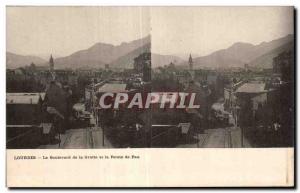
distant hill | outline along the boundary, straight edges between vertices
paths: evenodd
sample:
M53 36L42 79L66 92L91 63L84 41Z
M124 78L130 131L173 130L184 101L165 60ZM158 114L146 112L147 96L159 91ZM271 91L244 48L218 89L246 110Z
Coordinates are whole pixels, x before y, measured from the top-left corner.
M110 63L110 67L115 68L124 68L128 69L129 68L133 68L134 58L135 58L141 54L147 52L151 52L151 43L148 43L126 54L125 55L120 57L114 61Z
M104 68L105 64L109 64L113 68L133 68L134 58L145 52L151 52L151 36L145 36L147 37L129 42L124 42L119 45L115 46L110 44L102 43L97 43L85 50L81 50L74 53L68 56L56 58L54 60L56 70L57 69L69 68L73 69L77 69L81 68L85 69ZM155 67L167 65L171 62L177 64L184 62L180 57L170 55L166 55L152 54L152 62ZM41 64L48 65L47 61L43 60L37 64ZM21 67L25 65L20 64ZM23 59L19 61L24 61Z
M68 56L55 59L55 67L58 68L104 68L105 64L109 64L113 68L133 68L134 58L141 54L145 52L151 52L151 37L147 35L147 37L126 43L126 42L116 46L110 44L98 43L89 48L85 50L78 51ZM155 67L160 66L167 65L171 62L178 64L184 61L179 57L170 55L166 55L152 54L152 65Z
M294 35L289 35L282 38L277 39L269 42L264 42L260 44L256 45L248 43L239 42L234 44L226 49L222 49L205 56L194 58L194 67L197 68L205 67L212 68L217 68L240 67L244 67L244 63L250 63L259 57L294 40ZM187 66L187 61L181 64ZM261 65L262 67L265 65Z
M263 42L257 45L249 44L251 43L238 42L227 48L216 51L206 56L198 57L193 57L194 64L194 68L217 68L240 67L244 67L245 62L246 63L253 67L267 68L271 67L273 57L282 51L293 47L294 35L289 35L269 42ZM107 64L114 68L132 68L135 57L144 52L151 52L151 36L146 36L146 37L129 42L124 42L119 45L114 45L103 43L97 43L85 50L78 51L68 56L56 58L54 60L55 64L55 68L59 69L64 68L78 69L79 68L103 68ZM47 61L39 57L33 56L23 56L7 52L7 68L15 68L28 65L32 62L38 65L47 65ZM170 64L172 62L176 65L184 68L188 67L187 61L177 56L169 55L163 55L152 53L151 58L152 68Z
M202 56L196 53L175 53L173 54L171 54L178 57L182 59L187 61L190 55L191 54L192 57L195 58L200 57Z
M151 56L151 64L153 68L155 68L160 66L169 65L171 62L175 64L176 65L180 64L181 63L185 61L181 58L177 56L169 55L163 55L152 53Z
M10 52L6 52L6 67L9 69L13 69L30 65L32 63L36 64L37 65L45 64L46 62L47 61L39 57L35 56L25 55L27 56L15 54Z
M282 52L287 51L294 51L294 41L291 41L287 43L270 51L267 53L260 56L249 63L250 66L254 67L267 69L268 68L272 68L272 66L273 58L275 57Z
M103 67L107 64L114 64L118 58L122 57L130 53L135 51L136 49L141 48L146 45L150 43L150 36L129 42L127 43L125 42L121 44L116 46L109 44L102 43L98 43L89 48L85 50L78 51L68 56L55 59L54 61L57 68L70 68L91 67L96 68Z
M123 56L122 56L115 61L112 62L110 66L112 67L119 68L133 68L134 58L145 52L151 52L151 45L150 43L138 48L127 54ZM161 66L168 65L172 62L176 65L182 63L184 60L179 57L170 55L161 55L159 54L151 53L151 62L152 68L155 68Z

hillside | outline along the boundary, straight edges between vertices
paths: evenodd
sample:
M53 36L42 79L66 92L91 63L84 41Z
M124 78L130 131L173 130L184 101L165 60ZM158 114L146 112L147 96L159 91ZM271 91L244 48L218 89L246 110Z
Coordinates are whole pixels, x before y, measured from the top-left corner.
M234 43L233 45L225 49L218 50L206 56L198 57L193 58L195 69L200 68L216 68L243 67L247 63L254 67L265 68L270 68L272 65L272 59L279 53L287 49L291 49L293 47L294 35L289 35L282 38L267 42L263 42L257 45L241 42ZM56 69L65 68L70 68L74 69L83 68L103 68L107 64L114 68L132 68L135 57L144 52L151 52L151 36L146 37L129 42L124 42L119 45L114 45L103 43L97 43L85 50L78 51L68 56L54 59ZM33 62L37 65L47 65L47 61L39 57L33 56L23 56L7 52L7 68L16 68L28 65ZM182 67L188 67L187 61L184 60L177 56L152 53L151 56L151 62L153 68L170 64L171 62Z
M151 56L151 63L153 68L159 67L160 66L169 65L171 62L175 64L176 65L180 64L181 63L185 61L181 58L177 56L169 55L163 55L152 53Z
M130 52L125 55L120 57L116 60L111 63L110 66L110 67L115 68L124 68L128 69L129 68L133 68L134 58L135 58L141 54L147 52L151 52L151 43L148 43Z
M209 55L200 57L194 58L194 67L197 68L205 67L212 68L218 68L239 67L243 67L245 63L250 63L257 58L266 54L271 51L284 45L294 40L294 35L289 35L282 38L277 39L269 42L262 42L261 44L255 45L247 43L239 42L234 44L227 49L223 49L216 51ZM181 64L187 66L187 62Z
M65 67L74 68L79 68L84 66L87 67L91 67L95 68L104 67L105 64L109 64L114 63L117 59L126 55L145 45L150 43L150 36L129 42L127 43L123 42L122 44L116 46L109 44L102 43L98 43L89 48L85 50L81 50L74 53L69 56L59 58L55 59L55 63L57 68L67 68Z
M9 69L13 69L30 65L32 63L37 64L35 65L40 65L45 63L47 62L43 59L39 57L35 56L31 56L27 55L27 56L15 54L10 52L6 52L6 67Z
M250 62L250 66L260 68L272 68L272 66L273 58L275 57L282 52L287 51L293 51L294 49L294 42L292 41L289 42L279 47L274 49L267 53L257 58Z

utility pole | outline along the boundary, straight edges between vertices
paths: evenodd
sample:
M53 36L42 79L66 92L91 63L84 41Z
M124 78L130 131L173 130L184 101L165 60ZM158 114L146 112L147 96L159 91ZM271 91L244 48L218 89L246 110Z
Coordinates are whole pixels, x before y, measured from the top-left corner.
M239 105L238 107L235 103L234 110L234 115L235 113L234 118L234 124L236 129L238 128L238 124L239 110ZM244 127L242 126L240 127L241 131L241 147L244 147Z
M148 123L148 127L150 130L150 147L152 147L152 113L153 112L149 111L148 111L147 115L148 113L147 120L148 118L147 123L148 121L147 125Z
M200 147L199 142L199 135L198 130L196 134L197 134L197 148L199 148Z
M105 140L104 134L105 130L104 132L104 125L100 126L102 127L102 144L103 148L105 145L104 138Z
M244 147L244 129L245 128L241 127L241 147Z

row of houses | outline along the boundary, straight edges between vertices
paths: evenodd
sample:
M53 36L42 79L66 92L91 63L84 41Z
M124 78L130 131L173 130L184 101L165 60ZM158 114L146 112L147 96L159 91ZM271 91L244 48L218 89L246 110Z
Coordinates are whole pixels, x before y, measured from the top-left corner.
M265 145L274 146L278 145L285 146L292 145L293 141L294 115L294 66L292 54L289 52L283 52L273 59L273 73L264 76L260 73L258 76L253 75L235 83L228 84L224 89L224 104L225 110L231 113L235 119L235 125L247 130L251 133L252 139L261 146Z
M21 92L15 93L6 93L6 107L7 117L6 121L7 129L7 148L35 148L43 143L47 143L58 133L63 133L68 126L68 120L71 114L72 109L71 98L72 93L68 87L65 87L53 80L44 92L38 93Z

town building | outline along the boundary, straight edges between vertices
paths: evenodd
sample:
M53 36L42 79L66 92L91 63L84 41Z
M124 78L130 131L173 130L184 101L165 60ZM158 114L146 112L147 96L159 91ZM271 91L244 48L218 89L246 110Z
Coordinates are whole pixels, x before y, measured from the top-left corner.
M242 85L234 92L237 98L237 100L236 105L239 107L240 111L238 114L239 118L238 118L240 125L245 126L250 126L252 125L254 121L253 119L255 115L255 111L262 107L262 106L266 104L267 100L267 90L265 90L266 84L264 83L246 83Z
M6 132L7 136L7 148L25 148L36 147L39 143L42 137L43 131L40 125L42 122L42 108L43 100L45 96L45 93L6 93L6 108L7 116L6 114L7 121L6 119L7 128Z
M278 74L280 74L283 81L288 82L292 81L294 78L294 52L292 51L284 51L277 56L273 58L273 73Z
M139 57L134 58L134 67L135 73L143 73L143 81L147 82L151 81L151 53L149 52L147 53L143 53L138 56Z

